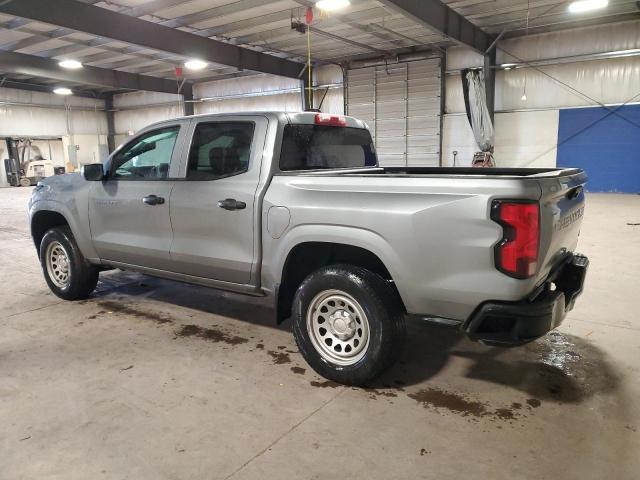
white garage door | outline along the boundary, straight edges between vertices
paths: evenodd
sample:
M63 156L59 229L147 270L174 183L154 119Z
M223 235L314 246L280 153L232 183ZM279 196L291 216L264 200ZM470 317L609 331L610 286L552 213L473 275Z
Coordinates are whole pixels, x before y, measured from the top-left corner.
M441 82L440 58L348 70L348 114L367 122L374 138L380 164L384 166L439 166L440 158Z

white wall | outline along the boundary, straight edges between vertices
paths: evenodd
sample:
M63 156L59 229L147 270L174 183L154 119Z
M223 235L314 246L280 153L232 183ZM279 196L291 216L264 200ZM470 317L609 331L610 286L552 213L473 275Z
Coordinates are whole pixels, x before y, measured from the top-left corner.
M264 74L237 78L194 85L194 97L204 101L195 104L195 113L217 113L247 111L279 111L296 112L302 110L301 84L300 80ZM315 85L340 85L339 87L329 89L322 105L322 111L329 113L344 113L344 99L342 86L342 71L339 66L322 66L313 71ZM324 94L324 90L319 90L314 93L314 105L318 105Z
M557 109L540 111L503 113L495 113L495 150L494 157L498 167L554 167L556 163L556 150L559 113ZM470 166L473 155L478 149L472 132L465 114L448 114L443 118L443 128L442 166L453 166L453 151L457 151L456 166Z
M302 107L299 80L266 74L262 75L254 75L199 84L194 85L194 97L203 101L195 104L195 114L252 111L268 111L272 110L289 111L300 111Z
M496 72L495 158L498 166L555 166L559 110L563 108L597 105L598 101L607 104L618 104L628 102L640 102L640 57L624 57L540 66L536 68L521 68ZM499 42L497 53L498 64L634 49L640 48L640 20L619 24L615 24L515 38ZM451 165L453 149L459 152L457 164L469 165L474 152L478 150L466 119L460 74L449 74L446 78L445 114L443 125L443 165ZM447 71L482 66L482 57L466 48L456 47L447 50ZM521 99L526 92L526 100Z
M0 136L60 136L72 134L89 134L106 133L107 129L103 101L71 96L62 96L53 94L5 88L0 88Z
M194 98L199 100L194 105L194 114L258 111L280 111L295 112L302 111L301 80L263 74L195 84L193 90ZM135 132L152 123L181 116L183 112L181 95L144 92L133 92L114 96L116 144L126 141L131 132ZM328 113L344 113L343 77L341 67L332 65L320 67L314 70L314 85L333 85L328 91L321 110ZM317 106L324 95L324 89L314 93L314 101Z
M116 110L114 114L114 122L115 126L116 140L126 138L131 132L135 132L145 127L150 124L160 121L178 117L183 115L182 95L173 94L150 92L133 92L114 95L113 105Z
M345 108L343 81L344 80L342 68L336 65L329 65L318 68L314 71L314 83L318 85L337 85L337 88L331 88L328 90L321 107L322 112L328 113L345 114ZM325 90L317 90L314 96L314 104L317 108L324 94Z
M54 163L71 170L81 164L100 161L100 145L106 145L107 127L103 101L73 96L63 96L47 93L5 88L0 88L0 137L42 137L62 139L62 153L58 144L55 148ZM74 145L78 164L71 164L68 149L68 145ZM0 146L0 161L6 157L4 142ZM44 148L45 156L48 157L48 148Z

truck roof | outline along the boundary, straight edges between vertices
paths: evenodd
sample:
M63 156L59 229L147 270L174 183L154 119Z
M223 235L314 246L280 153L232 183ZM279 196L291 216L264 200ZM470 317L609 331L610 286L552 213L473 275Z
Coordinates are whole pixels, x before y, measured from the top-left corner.
M293 124L307 124L311 125L316 124L316 117L319 112L301 112L269 111L244 111L240 112L209 113L187 116L177 117L150 124L139 131L147 130L152 127L160 126L180 120L195 118L202 120L210 118L213 120L222 117L259 116L265 116L284 123ZM343 115L326 113L320 113L320 115L335 117L339 117L340 119L344 119L344 127L355 128L363 128L368 129L368 125L364 122L353 117Z

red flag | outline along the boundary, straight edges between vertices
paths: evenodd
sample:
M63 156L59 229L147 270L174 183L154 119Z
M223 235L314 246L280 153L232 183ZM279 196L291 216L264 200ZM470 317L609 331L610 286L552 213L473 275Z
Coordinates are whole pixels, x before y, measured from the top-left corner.
M183 75L183 71L182 67L175 67L175 71L176 77L181 78Z
M308 7L306 11L305 18L307 25L309 25L312 23L314 16L312 7Z

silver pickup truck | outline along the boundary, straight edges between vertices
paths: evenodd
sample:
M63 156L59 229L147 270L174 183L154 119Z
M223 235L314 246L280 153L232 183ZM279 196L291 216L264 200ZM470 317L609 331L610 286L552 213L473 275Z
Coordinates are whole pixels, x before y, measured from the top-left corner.
M353 118L327 114L262 112L186 117L150 125L111 154L104 164L85 165L82 173L51 177L37 184L29 205L31 230L47 283L55 294L69 301L85 297L94 290L101 270L118 268L249 295L271 297L279 322L292 317L294 335L302 355L319 374L343 384L364 385L393 363L401 351L407 316L457 327L470 338L489 345L515 346L537 339L559 325L581 291L589 260L575 253L584 207L585 174L577 169L380 168L367 124Z

